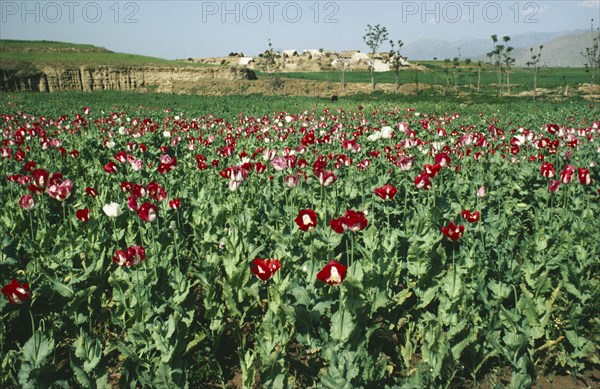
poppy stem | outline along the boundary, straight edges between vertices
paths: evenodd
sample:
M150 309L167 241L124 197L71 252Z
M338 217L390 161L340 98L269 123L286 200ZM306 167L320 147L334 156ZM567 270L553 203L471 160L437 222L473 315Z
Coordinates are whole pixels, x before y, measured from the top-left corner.
M35 324L32 312L31 313L31 309L28 310L29 314L31 323L32 333L33 335L35 332Z
M35 241L35 237L33 224L32 215L33 214L29 213L29 220L30 226L31 240L34 241Z

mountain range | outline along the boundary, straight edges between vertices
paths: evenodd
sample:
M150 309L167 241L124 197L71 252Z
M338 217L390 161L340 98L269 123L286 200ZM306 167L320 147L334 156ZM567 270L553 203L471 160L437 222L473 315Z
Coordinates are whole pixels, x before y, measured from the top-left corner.
M554 66L583 67L585 60L581 53L585 52L585 48L592 45L591 31L579 30L542 33L534 32L511 36L508 45L514 47L511 57L516 58L515 66L525 66L531 58L530 48L534 48L534 53L537 53L539 45L543 45L541 60L541 66ZM493 50L494 44L490 37L486 39L465 39L454 41L449 41L438 39L421 39L405 44L402 48L402 54L413 62L419 60L431 60L435 57L439 60L457 57L464 59L469 58L476 62L480 60L484 62L488 61L487 53Z

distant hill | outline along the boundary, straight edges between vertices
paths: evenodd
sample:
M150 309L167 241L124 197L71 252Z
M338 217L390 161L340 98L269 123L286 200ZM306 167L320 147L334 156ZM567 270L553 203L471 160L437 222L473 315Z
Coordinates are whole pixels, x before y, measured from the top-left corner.
M592 46L592 39L589 31L585 33L562 36L544 44L541 57L541 63L543 66L556 67L583 67L585 60L581 53L585 52L585 48ZM513 55L516 59L515 65L519 66L526 66L526 64L531 58L531 53L529 48L519 48L514 50ZM538 51L538 46L529 46L534 48L534 53Z
M0 68L34 68L47 65L144 65L167 65L172 66L182 64L188 66L195 66L193 64L133 54L117 53L104 48L86 44L78 44L62 42L48 41L0 40Z
M526 62L530 60L531 55L529 48L533 46L536 51L540 44L545 46L542 52L542 66L562 66L579 67L583 66L583 58L580 53L591 44L590 32L583 30L543 33L535 32L511 36L509 44L515 48L513 54L517 59L516 66L526 66ZM466 39L455 41L421 39L404 45L402 52L410 61L421 60L430 60L436 57L439 61L447 58L451 59L460 55L461 58L470 58L475 61L488 59L485 54L493 49L493 42L489 37L486 39Z

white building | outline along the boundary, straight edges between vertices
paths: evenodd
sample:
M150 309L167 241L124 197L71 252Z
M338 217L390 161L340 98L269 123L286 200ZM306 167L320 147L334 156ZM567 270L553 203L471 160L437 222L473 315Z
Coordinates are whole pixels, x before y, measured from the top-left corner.
M254 63L254 58L252 57L241 57L239 61L239 65L250 65Z

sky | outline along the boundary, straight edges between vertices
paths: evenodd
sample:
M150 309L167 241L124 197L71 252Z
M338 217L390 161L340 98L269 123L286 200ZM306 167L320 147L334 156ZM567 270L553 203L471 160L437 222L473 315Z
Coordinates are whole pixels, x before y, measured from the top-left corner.
M114 51L172 59L224 56L231 52L242 52L248 55L255 55L267 49L269 38L275 49L313 49L370 51L362 39L368 25L381 25L387 28L390 40L402 40L405 44L423 39L442 39L450 41L473 38L488 39L493 33L502 36L533 32L571 31L590 28L592 17L596 28L600 20L600 0L476 1L339 0L333 1L300 0L214 1L187 0L86 1L66 0L46 1L0 0L0 35L1 39L46 40L92 44ZM386 43L379 51L388 51L390 46Z

